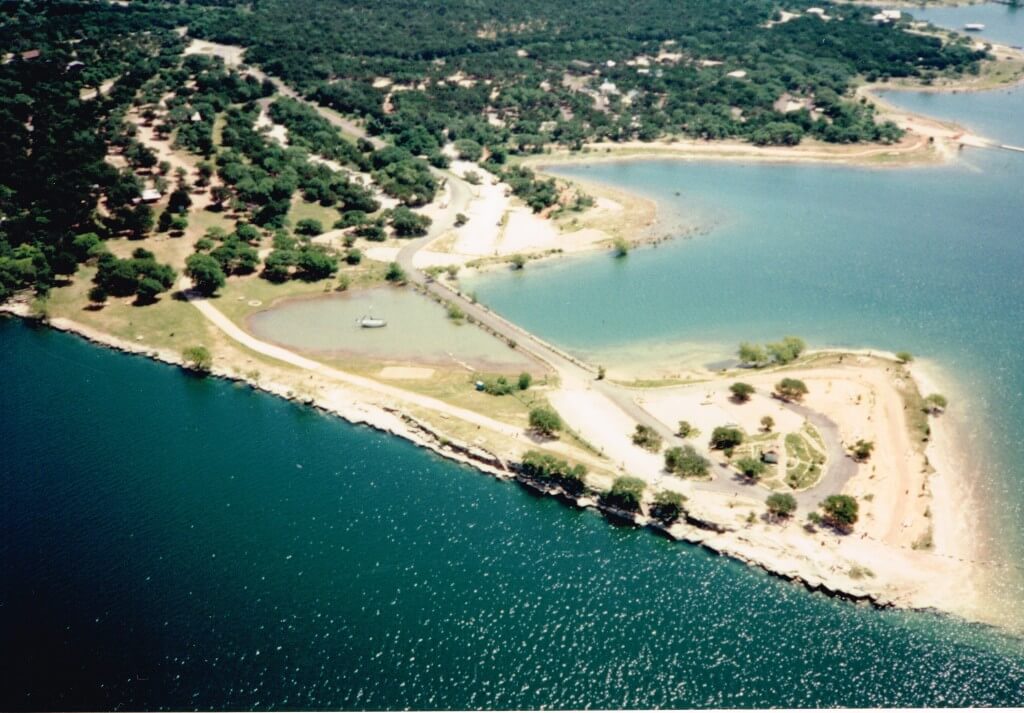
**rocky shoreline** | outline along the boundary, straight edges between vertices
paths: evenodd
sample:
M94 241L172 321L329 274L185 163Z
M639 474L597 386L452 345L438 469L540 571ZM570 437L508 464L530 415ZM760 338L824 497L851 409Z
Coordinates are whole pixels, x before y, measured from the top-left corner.
M254 379L215 366L208 372L209 376L237 383L244 383L254 389L283 399L315 408L324 413L339 417L352 424L368 426L378 431L403 438L440 456L503 480L510 480L541 494L555 497L573 507L594 509L611 520L637 527L644 527L675 541L683 541L758 568L771 575L800 585L813 592L882 609L895 608L924 611L936 611L931 607L907 606L880 594L807 574L796 569L776 566L754 554L751 547L743 547L743 536L734 528L684 511L679 522L666 524L641 512L628 512L606 504L592 494L575 495L556 483L542 481L525 474L521 463L510 461L479 447L453 440L413 416L398 409L364 404L352 404L351 408L340 408L323 403L312 397L300 397L283 385L267 380ZM70 320L60 318L49 320L33 315L27 304L15 302L0 305L0 312L81 337L93 344L127 354L146 357L193 372L177 352L136 344L102 333Z

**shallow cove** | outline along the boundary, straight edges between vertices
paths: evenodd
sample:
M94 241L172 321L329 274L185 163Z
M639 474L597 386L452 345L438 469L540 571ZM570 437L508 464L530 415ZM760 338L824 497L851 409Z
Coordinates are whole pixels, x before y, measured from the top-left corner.
M765 341L796 333L813 345L908 350L941 366L955 407L949 417L959 424L970 447L967 476L986 511L980 527L995 534L985 545L1007 569L995 606L1021 607L1021 562L1024 557L1024 466L1015 455L1024 436L1024 359L1018 338L1024 319L1024 247L1020 227L1024 193L1024 153L966 150L956 164L936 168L870 169L816 165L776 165L673 161L630 161L558 167L554 172L641 193L658 201L659 209L706 227L699 236L633 252L618 261L606 253L579 260L530 265L520 273L489 272L463 285L499 313L552 341L612 368L645 365L677 370L686 362L706 363L732 355L740 340ZM988 135L1021 144L1020 104L1024 88L990 94L904 95L907 104L940 106L944 113L971 126L974 106Z
M454 365L457 360L469 362L478 368L515 369L528 364L523 357L502 342L472 325L457 323L448 318L444 308L427 298L409 289L385 287L342 294L285 300L250 317L247 323L248 330L260 338L294 349L322 354L350 354L397 362L410 361ZM363 329L357 323L358 318L370 314L387 321L387 327L376 329Z
M0 319L0 380L7 398L0 400L2 523L0 542L0 642L11 655L0 696L3 709L390 709L499 708L1009 705L1024 703L1024 644L985 629L926 614L876 611L815 595L730 560L607 521L445 461L397 440L225 382L192 378L177 369L95 348L73 337Z

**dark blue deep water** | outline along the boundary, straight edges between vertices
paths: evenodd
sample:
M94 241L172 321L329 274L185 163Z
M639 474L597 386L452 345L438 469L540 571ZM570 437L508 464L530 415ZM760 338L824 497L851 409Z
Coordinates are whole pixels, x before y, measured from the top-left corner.
M926 614L881 612L828 599L701 550L625 528L438 459L402 442L227 383L193 378L173 368L95 348L75 338L0 319L2 459L0 463L0 645L5 653L0 709L453 708L951 705L1024 703L1024 644L985 629Z

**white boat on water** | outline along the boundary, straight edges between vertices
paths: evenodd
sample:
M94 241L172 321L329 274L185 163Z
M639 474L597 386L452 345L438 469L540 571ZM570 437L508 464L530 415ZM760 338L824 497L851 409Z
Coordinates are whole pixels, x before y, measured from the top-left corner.
M368 314L363 316L357 320L357 324L362 328L384 328L387 324L386 320L374 317Z
M970 31L981 31L985 29L985 25L981 23L969 23L964 26L965 30Z

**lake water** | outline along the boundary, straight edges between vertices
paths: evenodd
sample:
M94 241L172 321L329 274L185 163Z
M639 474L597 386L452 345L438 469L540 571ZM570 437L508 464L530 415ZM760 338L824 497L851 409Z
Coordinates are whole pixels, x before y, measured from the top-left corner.
M986 629L927 614L881 612L828 599L721 557L606 521L429 455L403 442L228 383L190 377L175 368L98 349L72 337L0 319L0 375L5 397L0 403L4 456L0 461L3 513L0 546L0 643L6 653L0 709L330 709L606 707L1024 705L1024 643Z
M337 355L354 354L383 361L402 362L410 360L452 365L458 360L470 362L478 368L515 370L529 363L503 342L472 326L449 319L444 307L408 289L386 287L329 296L288 300L250 317L247 326L258 337L291 348L320 355ZM385 328L364 329L356 321L369 313L388 322Z
M915 19L927 21L937 26L954 29L963 34L982 41L989 40L1015 46L1024 46L1024 8L1015 8L1004 4L986 3L987 4L923 8L899 8L904 12L911 14ZM985 24L985 30L979 33L968 32L963 29L965 24Z
M6 655L0 688L0 709L317 709L1024 705L1024 642L987 629L921 613L881 612L831 600L720 557L606 521L434 457L406 443L225 382L192 378L177 369L95 348L75 338L0 319L0 443L0 643ZM801 333L814 343L908 348L933 360L958 379L953 414L973 424L972 438L997 464L978 475L1008 536L1019 532L1022 473L1015 454L1024 433L1024 363L1019 346L1024 304L1021 220L1024 156L971 152L951 168L889 171L644 163L573 169L588 178L629 185L713 227L708 235L613 259L528 267L523 276L497 274L475 286L484 300L551 339L579 351L609 350L635 338L664 354L725 354L740 340ZM984 100L973 97L909 97L964 118ZM1020 121L1016 107L1005 116L1007 136ZM512 291L518 279L530 280L530 290Z
M625 260L604 254L578 260L529 265L524 271L491 273L466 282L483 303L540 335L596 362L633 373L642 365L666 371L688 362L710 363L733 355L738 342L773 340L787 334L801 335L813 346L863 347L911 351L940 369L954 403L948 418L957 423L971 451L964 471L985 514L979 528L992 555L1016 574L1002 584L1001 605L1018 612L1024 597L1020 575L1024 552L1024 464L1016 455L1024 433L1024 357L1019 345L1024 309L1024 153L966 149L955 164L939 167L888 169L672 161L631 161L558 167L556 173L625 188L653 198L673 222L685 217L702 228L699 236L632 252ZM914 109L957 120L996 140L1024 145L1024 86L983 94L889 93L886 98Z

